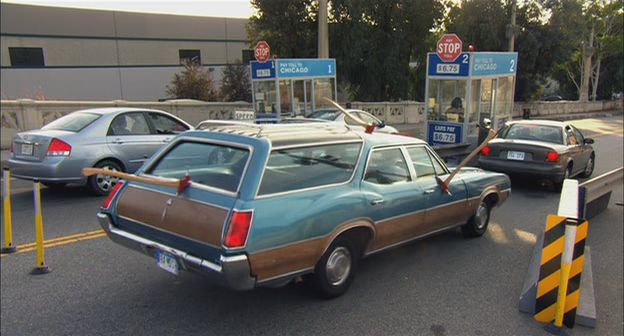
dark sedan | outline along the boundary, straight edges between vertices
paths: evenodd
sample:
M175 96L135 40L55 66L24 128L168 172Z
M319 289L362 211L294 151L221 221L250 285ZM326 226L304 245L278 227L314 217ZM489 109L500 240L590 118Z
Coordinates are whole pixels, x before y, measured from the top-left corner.
M591 145L595 140L584 137L580 131L569 123L556 121L522 120L524 121L509 122L500 130L496 138L490 141L488 145L482 149L478 161L480 167L487 170L502 172L512 175L529 176L552 181L560 185L565 179L577 176L582 177L588 177L594 172L595 152Z

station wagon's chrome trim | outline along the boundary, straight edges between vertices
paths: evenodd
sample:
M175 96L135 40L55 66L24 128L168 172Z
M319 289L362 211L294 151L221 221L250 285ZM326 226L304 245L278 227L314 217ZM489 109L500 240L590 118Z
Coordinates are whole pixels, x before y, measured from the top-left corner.
M291 148L297 148L316 147L325 145L330 144L360 144L360 150L357 157L355 166L353 168L352 173L349 179L343 182L328 184L321 185L313 187L286 191L277 193L258 195L259 189L262 184L265 174L267 165L270 158L271 152L274 150L289 149L288 147L280 148L275 148L270 151L264 166L261 178L257 188L256 193L255 199L263 199L271 197L281 196L296 193L304 192L326 188L335 187L350 184L354 180L355 174L359 167L361 158L364 151L364 143L361 141L351 141L347 142L334 142L322 143L310 145L294 147Z
M149 188L139 185L138 185L133 184L128 186L128 188L135 188L147 191L160 193L161 194L171 196L171 197L182 198L187 201L214 207L217 208L228 211L230 211L230 208L212 203L207 202L196 199L186 198L188 197L182 197L181 195L164 191ZM152 176L150 175L145 175L148 176Z
M428 211L429 209L430 208L426 208L424 209L418 210L411 212L399 215L386 218L380 220L375 222L374 221L375 225L379 224L383 224L386 222L405 217L410 216Z
M421 239L435 234L441 232L448 230L449 230L462 224L464 223L458 223L456 224L450 225L437 230L436 230L414 237L389 245L380 248L372 251L367 252L363 257L367 257L373 254L375 254L391 248L396 247L400 245L406 244L415 240Z
M253 227L254 219L254 209L250 209L242 210L233 208L226 217L226 221L222 227L221 242L222 248L228 251L235 251L242 250L246 248L249 237ZM231 223L231 219L234 213L235 212L251 212L251 222L250 222L247 234L246 239L243 245L239 247L231 248L226 246L224 241L227 233L226 226L229 231L229 227Z
M254 153L254 147L250 145L227 141L213 139L188 136L182 136L171 142L167 147L151 160L150 164L142 170L140 176L153 177L159 177L146 173L142 173L145 171L150 171L162 158L166 154L174 147L180 143L187 142L222 145L223 146L238 148L248 150L249 154L243 170L240 177L239 182L235 191L231 191L197 183L193 183L191 178L191 185L196 188L225 195L231 197L235 197L239 193L247 171Z
M226 262L247 261L248 259L246 255L238 255L234 256L221 256L219 261Z
M185 236L183 236L174 232L150 225L138 220L117 214L118 217L131 222L162 232L187 240L189 240L195 242L199 244L210 246L219 249L221 248L221 246L217 246L213 244L207 242L199 241L195 239Z
M288 278L288 277L300 274L308 273L314 270L314 267L310 267L290 272L283 274L277 275L257 282L258 285L261 285L271 281L276 280L282 278Z
M363 139L358 140L352 139L348 139L350 140L345 140L333 141L306 143L293 145L279 146L272 149L274 150L278 150L291 149L311 147L316 147L326 145L346 144L353 143L364 143Z

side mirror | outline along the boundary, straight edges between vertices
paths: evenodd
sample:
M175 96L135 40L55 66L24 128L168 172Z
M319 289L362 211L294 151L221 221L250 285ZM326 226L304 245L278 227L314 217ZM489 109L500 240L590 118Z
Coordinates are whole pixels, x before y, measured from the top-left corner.
M592 138L585 138L584 140L584 144L594 144L594 139Z
M377 127L380 128L384 128L386 125L384 121L381 121L378 125L377 123Z
M484 118L480 125L478 123L477 127L481 127L487 129L491 128L491 123L492 125L491 119L488 118Z

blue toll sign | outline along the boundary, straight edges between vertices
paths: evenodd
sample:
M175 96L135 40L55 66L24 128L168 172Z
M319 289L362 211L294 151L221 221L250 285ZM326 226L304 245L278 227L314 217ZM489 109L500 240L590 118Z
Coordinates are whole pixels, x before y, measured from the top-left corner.
M274 59L265 63L261 63L253 61L251 63L252 79L256 80L282 78L294 79L311 78L322 78L324 77L331 78L336 76L336 63L335 59Z
M471 64L472 76L510 75L515 75L517 71L517 62L518 54L505 52L506 53L474 53L472 62Z

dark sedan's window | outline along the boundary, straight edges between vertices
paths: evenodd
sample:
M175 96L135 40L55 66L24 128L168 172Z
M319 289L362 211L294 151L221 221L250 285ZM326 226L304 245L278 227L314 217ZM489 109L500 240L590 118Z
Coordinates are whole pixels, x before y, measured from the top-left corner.
M264 173L258 194L263 195L290 191L345 182L348 181L352 175L358 159L361 146L361 143L353 143L288 149L272 151Z
M79 132L99 118L102 115L90 113L71 113L60 118L42 127L42 130L58 130L74 132Z
M396 148L392 149L377 150L372 152L368 165L364 180L376 184L393 184L399 182L411 181L411 179L407 165L400 149Z
M498 138L509 139L525 140L540 141L558 144L563 144L562 130L561 127L544 125L530 124L513 124L506 127L499 132Z
M206 143L183 142L171 149L152 167L145 173L162 177L179 179L183 178L188 174L193 182L208 186L233 192L237 190L243 171L249 157L249 151L245 149L224 146Z

